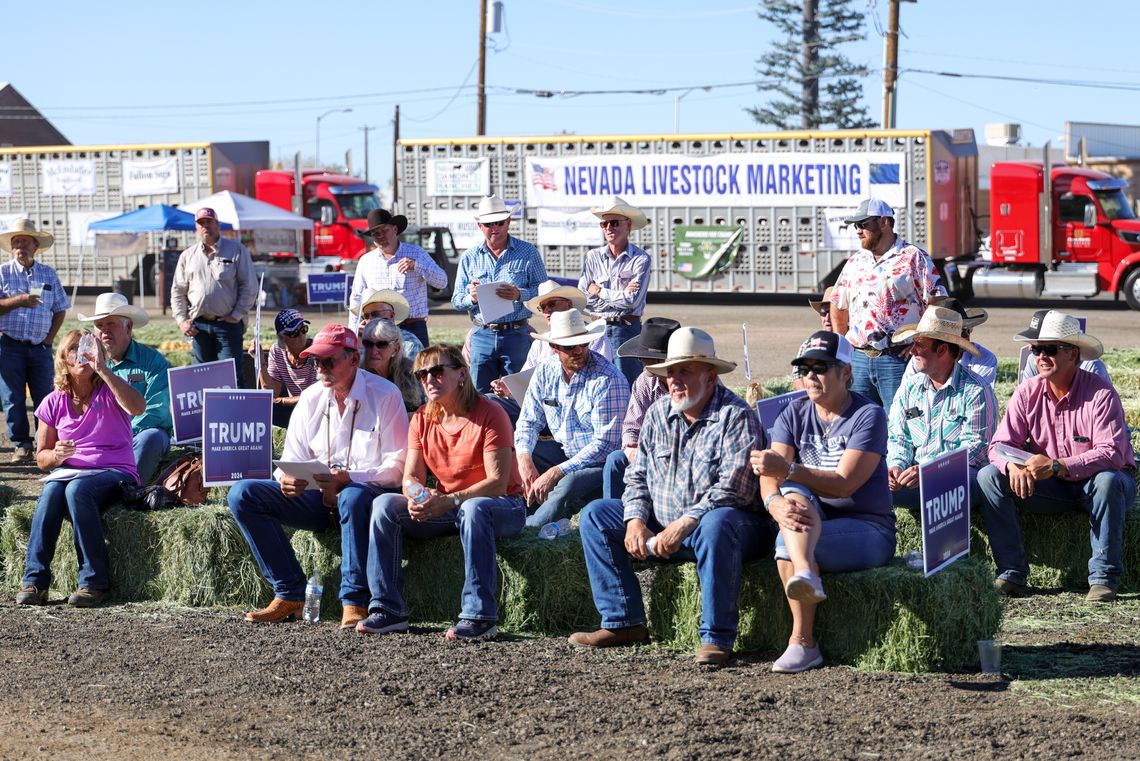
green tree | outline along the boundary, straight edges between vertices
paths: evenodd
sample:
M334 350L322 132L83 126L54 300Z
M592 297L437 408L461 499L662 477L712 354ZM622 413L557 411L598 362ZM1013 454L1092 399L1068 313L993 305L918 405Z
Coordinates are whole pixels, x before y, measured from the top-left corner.
M863 14L851 8L851 0L761 0L758 16L775 27L785 37L759 59L757 72L770 83L761 87L771 98L766 105L750 108L749 112L758 122L781 129L862 128L876 126L862 100L861 79L869 74L868 66L855 64L837 50L842 44L863 39Z

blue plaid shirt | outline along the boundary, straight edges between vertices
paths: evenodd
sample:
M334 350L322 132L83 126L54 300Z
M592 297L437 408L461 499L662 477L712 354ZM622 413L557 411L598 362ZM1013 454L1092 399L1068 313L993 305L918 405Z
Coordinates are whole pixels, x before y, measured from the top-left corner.
M668 395L655 401L646 414L638 445L638 454L625 473L626 488L622 497L625 521L639 519L647 523L653 518L663 527L684 516L698 520L710 510L725 507L757 511L759 482L749 465L750 451L762 447L763 441L758 416L745 402L719 383L698 419L691 425L681 412L673 412Z
M613 364L591 350L587 364L566 382L559 358L555 356L543 361L535 370L524 398L515 433L516 452L532 453L541 429L547 426L569 459L559 466L565 474L604 463L609 453L620 447L621 424L629 402L630 392L626 379Z
M471 298L468 292L469 285L476 280L482 283L505 282L516 286L520 292L514 311L496 320L506 323L529 319L532 314L522 303L537 296L538 286L548 278L539 250L529 242L510 236L507 247L498 259L492 255L485 241L464 251L459 262L452 302L456 310L469 312L475 319L479 307Z
M0 315L0 332L18 341L30 341L38 345L45 341L50 330L53 314L67 310L72 306L54 268L36 261L30 269L25 270L14 258L0 266L0 299L28 293L31 286L43 286L39 305L35 307L20 307Z

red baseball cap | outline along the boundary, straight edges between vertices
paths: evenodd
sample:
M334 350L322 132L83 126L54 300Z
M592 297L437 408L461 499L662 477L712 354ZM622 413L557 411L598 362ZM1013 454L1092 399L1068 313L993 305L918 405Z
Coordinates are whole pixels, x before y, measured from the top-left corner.
M302 357L314 356L323 358L330 357L347 349L359 350L359 342L355 333L344 325L332 323L322 328L315 336L312 344L301 352Z
M211 219L217 221L218 219L217 215L214 209L207 207L203 207L198 209L195 215L195 221L203 219Z

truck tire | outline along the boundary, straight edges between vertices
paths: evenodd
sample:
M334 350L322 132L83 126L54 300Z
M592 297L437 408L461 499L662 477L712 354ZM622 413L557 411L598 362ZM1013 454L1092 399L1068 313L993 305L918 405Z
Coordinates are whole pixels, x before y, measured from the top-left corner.
M1128 305L1134 310L1140 311L1140 267L1135 267L1126 275L1122 289L1123 294Z

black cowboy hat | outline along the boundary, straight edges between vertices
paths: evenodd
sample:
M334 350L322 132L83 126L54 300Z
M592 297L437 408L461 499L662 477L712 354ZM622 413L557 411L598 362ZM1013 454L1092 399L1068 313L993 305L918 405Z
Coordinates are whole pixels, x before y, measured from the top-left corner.
M403 215L394 215L384 209L376 209L369 212L367 219L368 223L367 231L370 233L376 228L382 225L395 225L397 230L397 234L404 232L408 225L408 219Z
M617 356L662 361L666 359L669 336L680 327L680 323L674 319L653 317L645 320L640 334L622 343L617 352Z

